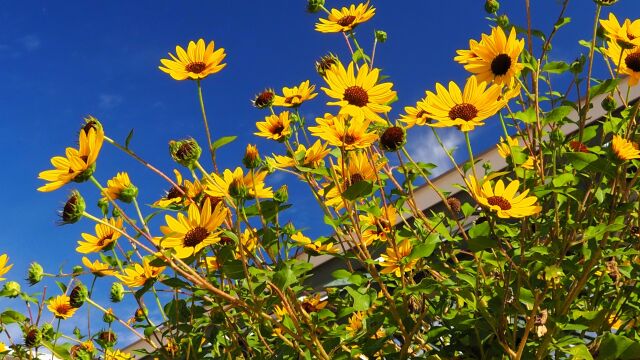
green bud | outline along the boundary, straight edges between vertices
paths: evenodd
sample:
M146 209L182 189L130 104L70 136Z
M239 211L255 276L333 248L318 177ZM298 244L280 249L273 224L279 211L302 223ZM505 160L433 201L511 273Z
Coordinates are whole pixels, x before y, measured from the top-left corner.
M145 306L144 308L139 308L135 311L134 315L134 319L136 322L140 322L145 321L148 315L148 311Z
M31 348L36 347L40 345L42 339L42 335L39 329L35 327L30 327L32 328L27 328L25 332L24 333L24 342L25 346Z
M570 64L570 70L572 74L576 75L581 74L584 68L584 64L586 63L586 58L584 54L581 54L579 57Z
M77 265L72 268L72 271L73 275L77 276L82 274L84 272L84 268L81 266Z
M617 103L614 97L609 94L609 95L602 100L601 105L604 110L608 112L610 112L614 111L617 107Z
M618 0L594 0L595 3L602 6L610 6L618 2Z
M490 14L496 14L500 7L500 3L496 0L486 0L484 6L485 11Z
M112 210L112 217L117 218L122 216L120 215L122 215L120 210L114 207ZM112 248L105 248L106 250L110 250Z
M27 280L31 286L35 285L41 281L44 275L44 271L41 265L36 262L34 262L29 265Z
M21 286L18 282L14 281L10 281L5 283L3 287L3 291L4 295L8 297L13 298L17 297L21 292Z
M86 207L85 200L77 190L73 190L69 196L63 208L59 213L61 219L60 224L62 225L67 224L71 224L75 223L81 219Z
M510 22L508 16L503 14L497 17L496 20L497 25L504 29L508 27L510 24Z
M325 3L325 1L323 0L308 0L307 5L307 11L311 13L315 13L321 10Z
M386 32L381 30L376 30L375 33L375 37L378 42L382 43L386 42L388 37Z
M115 316L113 313L112 309L110 307L103 315L103 321L108 324L110 324L115 320Z
M41 330L42 338L42 339L46 341L50 341L53 340L55 333L53 325L51 323L45 322L42 326Z
M125 292L123 285L117 282L112 284L112 286L110 290L110 298L112 302L117 303L123 300Z
M74 327L73 331L74 337L75 335L77 339L80 339L84 336L82 336L80 328L76 326L77 327Z
M399 150L403 147L406 142L406 135L405 131L402 127L396 126L391 126L384 131L380 137L379 143L381 148L385 151L390 152L394 152Z
M244 183L235 179L234 179L229 186L229 194L233 197L239 199L247 198L249 194L248 190Z
M261 164L260 156L258 150L256 146L249 143L246 148L245 154L243 158L243 163L247 169L254 169L258 168Z
M284 203L288 201L288 188L286 184L280 187L274 194L274 201L278 202L279 203Z
M97 203L98 209L99 207L101 211L104 217L105 217L108 215L109 207L109 201L106 197L104 198L100 198Z
M70 305L75 308L78 308L82 306L88 297L88 291L87 287L83 284L79 284L72 289L69 296L70 298Z
M288 222L283 228L283 232L286 234L290 236L295 234L296 232L295 226L290 222Z
M170 141L169 145L171 157L178 163L190 169L195 169L195 163L199 160L202 150L194 138L190 138L188 139L181 140L175 141Z
M123 202L126 203L130 203L137 197L138 193L138 188L135 186L131 184L131 185L121 191L118 195L118 199Z

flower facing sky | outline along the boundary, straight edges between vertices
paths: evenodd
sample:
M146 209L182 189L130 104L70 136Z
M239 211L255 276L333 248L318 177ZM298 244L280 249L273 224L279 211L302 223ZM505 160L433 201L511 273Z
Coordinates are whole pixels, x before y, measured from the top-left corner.
M215 49L214 41L210 41L205 47L205 39L200 39L196 42L190 40L186 52L181 46L176 46L176 56L170 53L168 54L171 59L160 59L163 66L159 66L160 70L168 74L176 80L184 80L188 79L197 80L203 79L210 75L218 72L223 69L227 64L220 64L226 56L224 48Z
M321 18L319 20L320 22L315 25L316 31L324 33L330 33L347 32L353 30L358 25L367 21L373 17L375 13L375 8L369 6L368 2L364 4L354 5L353 4L348 7L343 7L339 10L335 8L331 9L327 19Z
M142 264L136 263L129 267L124 269L124 274L117 274L116 277L125 284L130 287L139 287L144 285L148 280L157 278L160 274L164 271L165 267L157 267L150 265L150 261L146 258L142 259Z
M325 114L324 118L316 118L317 126L309 127L309 131L314 135L326 141L331 145L343 148L345 150L353 150L368 147L378 139L378 134L368 131L370 121L363 119L353 118L348 121L347 116L343 115L334 116L330 114Z
M113 228L122 229L123 223L123 219L119 217L117 218L111 218L104 221L110 225L99 223L95 224L95 235L87 233L82 233L81 235L84 241L78 241L78 246L76 249L77 252L85 254L89 253L98 252L112 248L112 246L121 235L121 232Z
M229 169L225 169L222 177L214 173L211 175L213 179L213 183L208 183L205 189L207 194L215 198L235 198L239 197L246 198L273 198L273 192L271 187L265 187L264 180L267 174L263 171L251 174L244 175L242 168L238 167L233 172Z
M72 317L77 309L71 306L69 296L64 295L60 295L51 299L48 304L47 308L53 313L54 317L64 320Z
M299 85L291 88L285 87L282 88L283 96L275 95L273 102L273 106L294 107L298 107L304 102L312 99L316 97L317 93L314 92L315 88L315 85L310 85L308 79Z
M257 122L256 125L259 131L253 134L262 137L278 141L284 141L291 133L291 120L289 111L284 111L277 115L273 114L266 117L263 122Z

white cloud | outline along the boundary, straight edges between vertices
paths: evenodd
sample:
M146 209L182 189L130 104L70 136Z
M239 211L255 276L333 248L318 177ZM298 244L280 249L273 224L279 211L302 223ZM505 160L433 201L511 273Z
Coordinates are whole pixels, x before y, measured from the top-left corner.
M37 50L41 46L41 42L39 38L37 36L33 35L27 35L19 39L19 41L24 49L30 52L33 51Z
M100 94L99 97L99 106L104 109L111 109L118 106L119 105L123 102L123 97L119 95L115 94Z
M415 161L435 164L438 167L432 171L433 175L438 175L453 167L447 155L440 145L430 129L424 129L423 131L414 133L414 136L410 136L408 140L408 150ZM442 141L446 149L450 152L454 150L464 143L464 137L456 129L444 129L437 132Z

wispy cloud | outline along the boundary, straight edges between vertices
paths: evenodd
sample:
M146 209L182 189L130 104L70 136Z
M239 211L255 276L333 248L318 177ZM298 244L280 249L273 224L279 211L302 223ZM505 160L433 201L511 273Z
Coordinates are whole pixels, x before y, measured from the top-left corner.
M426 129L418 133L408 139L408 150L414 160L422 162L435 164L437 168L433 170L433 174L436 175L443 173L452 167L451 163L447 155L437 141L430 129ZM464 143L464 138L457 130L451 129L442 129L438 133L446 149L450 151L454 150Z
M22 37L18 40L21 45L26 51L31 52L36 50L40 48L41 44L41 40L37 36L33 35L27 35Z
M115 94L100 94L99 97L99 107L103 108L104 109L111 109L120 105L123 101L123 97L119 95Z

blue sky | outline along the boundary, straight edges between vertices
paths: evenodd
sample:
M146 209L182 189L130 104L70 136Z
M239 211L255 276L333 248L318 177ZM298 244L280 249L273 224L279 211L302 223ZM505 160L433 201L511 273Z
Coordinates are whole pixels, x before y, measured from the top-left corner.
M80 232L94 229L88 221L64 227L55 226L56 213L71 187L47 194L37 193L39 171L49 168L49 159L74 143L77 129L84 115L91 114L103 121L108 136L123 141L130 129L136 129L131 147L144 158L168 173L177 166L168 157L168 140L192 136L205 143L194 82L177 82L158 70L159 61L176 47L202 37L227 50L227 68L203 81L205 99L214 137L237 134L239 138L221 152L219 165L223 168L239 166L247 142L257 143L263 154L283 153L283 149L253 135L255 124L267 114L251 106L250 99L263 88L296 85L308 79L319 88L325 84L313 69L314 60L331 50L346 61L348 52L341 35L316 33L313 26L320 14L305 14L303 1L173 1L97 2L69 1L52 3L44 1L6 2L0 15L0 85L0 128L4 173L1 181L5 199L1 218L0 252L7 252L15 266L8 276L14 279L22 279L29 263L36 259L52 272L64 263L67 269L82 258L74 251ZM387 31L390 41L377 47L376 64L392 81L400 99L393 107L392 119L434 87L435 82L462 81L469 75L452 60L456 50L468 47L468 38L478 38L490 29L480 0L438 1L374 1L376 16L356 31L362 47L370 50L373 28ZM96 175L103 183L118 171L127 170L140 189L140 203L150 203L162 195L167 184L132 160L105 143ZM567 14L574 19L558 35L552 58L571 62L584 49L576 41L589 38L595 5L589 0L573 0ZM424 129L411 129L408 147L420 160L446 164L438 154L431 135ZM303 205L312 197L299 186L292 185L296 223L300 227L314 227L318 212ZM534 26L548 33L560 7L558 1L534 1ZM471 134L477 151L494 145L501 132L495 120ZM332 109L324 105L327 99L321 91L319 96L302 110L312 124L314 117ZM609 9L620 16L640 14L640 2L625 0ZM513 21L523 23L524 1L503 1ZM76 186L87 196L90 212L97 214L94 188L88 183ZM441 134L451 146L461 145L461 137L453 130ZM295 183L292 177L276 176L270 184ZM344 1L328 1L327 7L346 5ZM310 234L320 236L323 228L316 227ZM161 225L158 217L151 228ZM466 157L462 148L458 153L460 158Z

